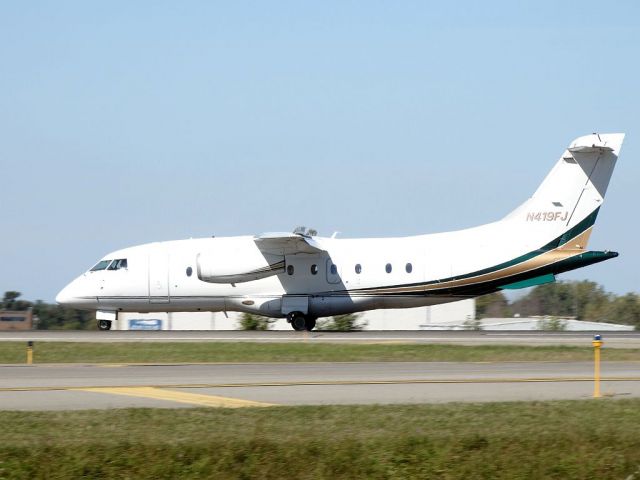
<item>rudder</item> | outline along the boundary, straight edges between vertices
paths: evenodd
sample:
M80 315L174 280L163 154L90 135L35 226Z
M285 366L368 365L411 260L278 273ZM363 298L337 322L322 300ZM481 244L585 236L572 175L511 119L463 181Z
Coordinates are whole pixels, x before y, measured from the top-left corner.
M535 192L532 197L507 216L504 220L516 223L530 235L537 237L543 242L558 239L556 247L571 241L571 248L585 248L600 207L603 202L609 182L615 166L625 134L592 134L577 138L572 142Z

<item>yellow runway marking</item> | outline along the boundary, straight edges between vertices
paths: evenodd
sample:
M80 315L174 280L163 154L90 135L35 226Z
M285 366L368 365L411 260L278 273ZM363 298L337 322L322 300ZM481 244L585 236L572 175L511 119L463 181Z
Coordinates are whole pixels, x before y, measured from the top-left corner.
M235 408L248 407L262 407L273 406L271 404L241 399L208 395L181 392L150 387L95 387L93 388L77 388L72 390L139 397L150 399L164 400L174 402L211 407Z

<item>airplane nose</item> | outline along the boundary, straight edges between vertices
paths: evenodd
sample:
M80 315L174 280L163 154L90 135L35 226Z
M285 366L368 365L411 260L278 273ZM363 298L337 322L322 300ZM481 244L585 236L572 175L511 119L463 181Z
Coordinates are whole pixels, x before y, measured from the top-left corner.
M69 286L67 286L61 290L57 295L55 298L56 303L60 305L64 305L70 302L71 298L72 298L69 294Z
M90 295L91 290L89 288L83 276L80 276L63 288L56 296L55 301L60 305L75 308L94 308L96 301L96 297Z
M55 299L59 305L68 306L74 306L79 303L81 303L81 299L79 297L81 296L80 292L82 289L82 282L80 278L78 278L66 285L57 295Z

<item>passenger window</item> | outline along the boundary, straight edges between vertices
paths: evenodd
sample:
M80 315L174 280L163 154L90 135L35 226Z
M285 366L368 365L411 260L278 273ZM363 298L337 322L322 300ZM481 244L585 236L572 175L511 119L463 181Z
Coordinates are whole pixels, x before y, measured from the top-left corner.
M331 284L338 284L341 280L339 274L339 269L337 265L333 263L332 259L326 259L326 268L327 282Z
M96 271L105 270L109 265L111 262L111 260L102 260L96 264L90 271Z
M386 265L385 269L387 273L391 273L392 269L392 265L389 263L387 264Z
M407 263L405 268L407 273L411 273L412 271L412 265L411 263Z
M315 275L318 273L318 268L316 264L312 264L314 265L311 265L311 272L314 276Z
M356 264L355 267L355 272L356 274L360 274L362 270L362 268L360 264Z
M287 271L288 275L293 275L294 271L294 266L292 265L288 265L287 267Z

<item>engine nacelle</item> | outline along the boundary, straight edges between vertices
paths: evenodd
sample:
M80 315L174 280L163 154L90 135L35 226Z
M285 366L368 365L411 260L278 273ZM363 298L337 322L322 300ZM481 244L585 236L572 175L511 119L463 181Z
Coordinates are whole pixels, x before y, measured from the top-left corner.
M283 255L276 255L264 253L257 248L253 249L244 249L240 252L221 249L209 252L203 252L197 255L197 275L200 280L210 283L241 283L260 279L279 274L285 272L285 259Z

